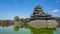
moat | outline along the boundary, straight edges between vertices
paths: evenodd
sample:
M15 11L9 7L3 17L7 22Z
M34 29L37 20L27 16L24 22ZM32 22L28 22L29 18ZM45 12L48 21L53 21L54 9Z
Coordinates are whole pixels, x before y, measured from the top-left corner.
M0 34L60 34L60 28L53 29L49 28L40 28L38 29L30 26L26 24L22 25L24 24L19 24L21 25L17 25L5 26L0 26Z

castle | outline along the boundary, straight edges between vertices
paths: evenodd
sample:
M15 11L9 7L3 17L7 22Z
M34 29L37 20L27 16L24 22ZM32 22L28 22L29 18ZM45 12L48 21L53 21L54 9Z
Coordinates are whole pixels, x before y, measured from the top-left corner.
M50 28L56 28L58 24L56 20L55 21L55 17L51 17L53 16L44 12L43 11L42 7L38 5L37 5L34 10L34 11L31 16L30 18L30 22L28 22L28 26L29 25L36 28L47 28L45 27Z
M44 12L43 11L42 7L39 5L37 5L34 10L33 14L32 14L30 19L33 20L48 20L55 19L55 18L51 16L51 15Z

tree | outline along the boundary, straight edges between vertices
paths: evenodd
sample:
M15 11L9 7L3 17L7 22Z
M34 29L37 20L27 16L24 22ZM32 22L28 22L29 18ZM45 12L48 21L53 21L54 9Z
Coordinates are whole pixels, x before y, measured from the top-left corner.
M25 19L23 18L20 19L22 20L20 21L25 22Z
M17 16L15 16L14 21L19 21L21 19Z

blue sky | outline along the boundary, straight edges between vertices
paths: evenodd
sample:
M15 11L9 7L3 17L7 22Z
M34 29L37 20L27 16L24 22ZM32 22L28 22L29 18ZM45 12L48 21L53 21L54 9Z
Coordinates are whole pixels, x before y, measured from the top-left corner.
M0 19L12 19L16 16L19 16L21 18L26 18L30 17L33 12L34 9L39 3L42 8L43 8L44 12L48 13L54 15L52 16L60 17L60 0L0 0Z

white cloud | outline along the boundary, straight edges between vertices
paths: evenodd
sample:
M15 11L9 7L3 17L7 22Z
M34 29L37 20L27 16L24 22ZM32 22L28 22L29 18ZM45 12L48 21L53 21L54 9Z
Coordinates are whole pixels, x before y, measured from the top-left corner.
M59 9L55 9L54 11L53 9L53 13L59 12L60 10Z

